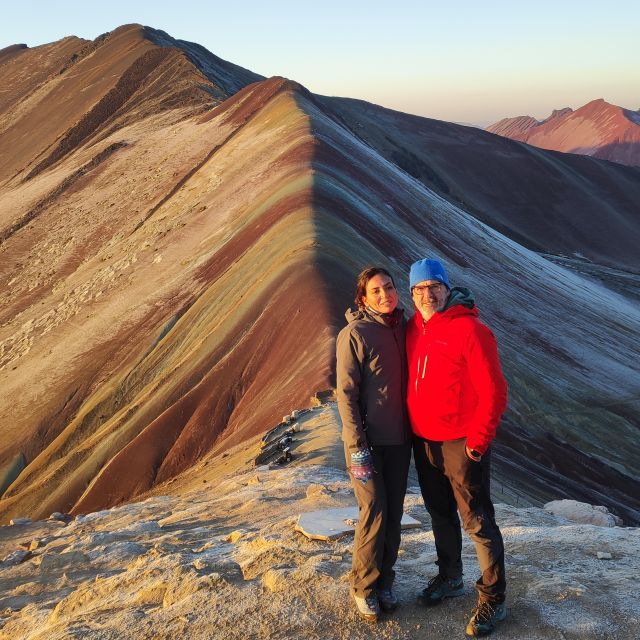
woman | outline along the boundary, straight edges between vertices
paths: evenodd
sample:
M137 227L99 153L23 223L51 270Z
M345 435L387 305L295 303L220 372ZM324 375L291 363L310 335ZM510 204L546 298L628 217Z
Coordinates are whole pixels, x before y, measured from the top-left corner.
M394 568L400 543L400 529L411 451L411 439L405 404L406 388L405 321L402 310L397 308L398 296L392 277L385 269L370 266L357 277L355 301L358 309L346 311L347 326L340 331L337 340L337 394L347 466L359 509L359 518L355 533L351 579L352 594L360 614L366 621L376 621L381 609L392 612L399 604L392 588L395 575Z

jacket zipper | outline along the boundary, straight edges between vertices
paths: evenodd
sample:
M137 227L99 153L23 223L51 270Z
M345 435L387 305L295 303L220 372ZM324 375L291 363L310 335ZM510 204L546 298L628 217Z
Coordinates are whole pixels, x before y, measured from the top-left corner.
M416 377L415 388L416 394L418 389L418 380L420 377L421 362L421 358L419 355L417 371ZM428 355L425 355L424 362L422 368L422 373L421 378L424 379ZM424 320L422 320L422 335L425 335L426 331L426 324Z

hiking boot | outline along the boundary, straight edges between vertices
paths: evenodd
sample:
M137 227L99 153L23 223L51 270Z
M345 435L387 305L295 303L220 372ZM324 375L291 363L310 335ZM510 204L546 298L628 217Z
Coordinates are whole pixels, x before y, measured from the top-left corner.
M464 594L463 578L456 578L448 579L438 575L430 580L426 588L425 587L418 598L427 606L433 606L442 602L445 598L456 597Z
M507 614L505 603L491 603L484 601L479 601L477 605L474 609L465 631L467 637L482 637L491 634L495 628L497 623L505 619Z
M399 602L395 594L391 588L386 588L382 589L378 589L377 594L380 607L384 612L392 612L399 606Z
M371 594L365 597L361 597L354 594L353 595L360 617L367 622L376 622L380 613L380 607L377 596L375 594Z

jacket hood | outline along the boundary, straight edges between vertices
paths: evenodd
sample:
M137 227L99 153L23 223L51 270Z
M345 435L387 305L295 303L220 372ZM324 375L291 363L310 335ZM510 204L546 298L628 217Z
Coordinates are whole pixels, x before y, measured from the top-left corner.
M349 308L345 313L345 317L348 323L358 320L362 320L379 323L388 326L392 326L396 324L402 319L404 311L403 309L397 307L392 314L381 314L369 308L361 308L353 309Z
M475 306L475 302L473 294L468 288L460 287L454 287L450 290L450 294L447 302L443 310L444 311L456 306L461 305L469 309L473 309Z
M469 289L462 287L454 287L450 290L450 294L443 310L435 314L429 321L430 323L436 321L445 320L460 316L468 315L477 317L479 313L475 303L473 294ZM422 316L417 308L418 307L414 307L415 311L413 318L414 323L418 326L422 326L423 322Z

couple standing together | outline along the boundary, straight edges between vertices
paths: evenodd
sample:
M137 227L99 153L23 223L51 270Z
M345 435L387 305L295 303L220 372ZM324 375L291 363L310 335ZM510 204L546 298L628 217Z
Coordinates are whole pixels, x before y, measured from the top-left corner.
M412 447L422 495L431 518L439 569L420 594L421 601L428 607L463 593L460 514L465 531L475 543L481 574L475 585L480 596L465 630L472 637L488 635L506 615L504 549L489 492L490 446L506 404L506 388L494 336L481 321L470 290L452 286L440 261L426 258L411 265L410 288L416 314L406 323L392 276L384 268L372 267L361 272L356 283L356 310L346 312L348 323L337 338L337 393L347 464L359 509L353 552L351 591L360 614L365 620L376 621L381 610L393 611L399 603L393 589L395 563L400 543L400 525Z

